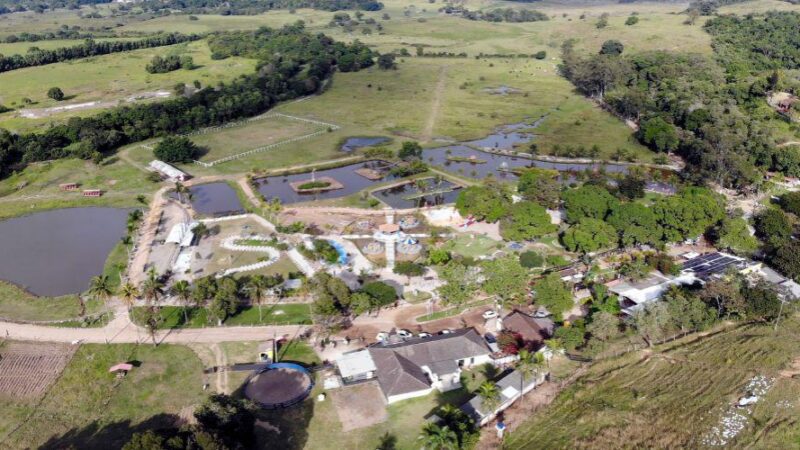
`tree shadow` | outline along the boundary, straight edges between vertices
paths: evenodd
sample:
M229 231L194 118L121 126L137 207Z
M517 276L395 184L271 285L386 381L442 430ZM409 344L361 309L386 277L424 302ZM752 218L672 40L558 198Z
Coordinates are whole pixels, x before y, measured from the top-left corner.
M298 404L284 409L268 410L261 410L256 413L257 420L255 430L256 448L291 450L299 450L304 448L308 440L308 426L314 414L315 404L314 397L312 396Z
M149 430L172 429L183 425L182 420L178 416L170 414L158 414L134 425L128 420L106 424L101 424L96 421L82 428L74 428L59 436L52 437L42 445L39 449L63 449L67 448L82 449L101 449L120 448L128 442L133 434Z

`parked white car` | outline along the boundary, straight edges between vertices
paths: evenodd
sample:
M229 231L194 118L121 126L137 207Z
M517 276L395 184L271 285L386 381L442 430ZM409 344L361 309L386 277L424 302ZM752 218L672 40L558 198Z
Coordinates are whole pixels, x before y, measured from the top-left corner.
M497 318L498 316L497 312L493 310L486 310L482 315L482 317L486 320Z
M384 332L380 332L376 335L376 339L379 341L383 341L387 339L389 335L388 333Z
M397 335L402 338L405 339L411 338L414 336L413 335L409 330L403 329L401 329L397 331Z
M447 329L440 331L440 333L438 334L444 335L453 333L453 331L448 329Z
M425 332L422 332L418 334L417 337L422 338L427 338L433 336L429 333Z

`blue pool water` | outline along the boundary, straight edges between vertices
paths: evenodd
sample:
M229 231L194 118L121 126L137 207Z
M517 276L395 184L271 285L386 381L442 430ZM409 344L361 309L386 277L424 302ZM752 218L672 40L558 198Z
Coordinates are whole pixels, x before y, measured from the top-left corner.
M347 263L348 259L347 253L343 246L338 242L330 240L330 244L334 247L339 255L338 264L343 265Z

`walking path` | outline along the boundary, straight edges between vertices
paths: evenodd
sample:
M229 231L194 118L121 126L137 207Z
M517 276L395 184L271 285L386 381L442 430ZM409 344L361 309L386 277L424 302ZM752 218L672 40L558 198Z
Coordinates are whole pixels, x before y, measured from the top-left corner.
M447 66L442 66L439 72L438 81L434 91L433 98L431 105L431 110L422 133L421 141L427 142L431 141L434 129L440 110L442 97L443 97L446 85L447 71Z
M266 260L244 266L229 268L223 271L220 276L226 276L235 273L257 270L273 264L280 258L280 252L274 248L269 246L258 246L242 245L236 244L236 241L250 239L246 236L231 236L222 241L221 247L232 251L257 252L265 253L270 257Z

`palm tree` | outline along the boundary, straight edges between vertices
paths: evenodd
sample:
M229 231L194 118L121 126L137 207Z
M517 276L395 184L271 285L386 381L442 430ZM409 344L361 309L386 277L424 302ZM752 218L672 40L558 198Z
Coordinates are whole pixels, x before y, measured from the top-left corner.
M98 275L91 279L88 293L94 297L103 301L103 303L107 303L108 299L113 295L113 290L110 283L109 277L106 275Z
M156 336L159 325L161 321L160 313L160 309L156 306L148 305L144 310L143 322L146 329L153 343L154 347L157 346Z
M120 239L121 242L124 246L126 250L128 259L130 260L130 245L131 245L133 241L129 233Z
M189 303L191 299L191 289L189 283L185 280L180 280L173 285L171 289L172 294L177 297L183 305L184 315L184 323L187 324L188 322L188 311Z
M134 304L136 299L140 296L139 290L130 282L127 282L121 286L119 293L120 297L126 305L129 312Z
M458 449L458 438L455 432L446 426L440 426L434 423L428 423L423 428L422 435L418 438L423 441L423 448L426 450L454 450Z
M525 381L531 378L534 374L538 375L544 363L544 359L543 354L538 352L532 353L525 349L521 349L518 354L519 358L516 365L516 369L520 374L520 392L523 396Z
M245 288L251 301L258 305L259 313L259 323L262 323L262 307L263 299L269 284L265 276L263 275L255 275L247 281Z
M140 290L145 299L149 301L158 301L159 297L163 292L163 284L153 268L148 271L148 278L143 282Z
M188 193L188 188L181 183L176 181L175 186L175 191L178 196L178 198L179 202L183 203L184 201L184 194Z
M485 381L478 387L478 394L482 400L482 412L487 415L491 414L499 406L500 400L500 392L496 384L490 381Z
M200 222L192 228L191 231L200 238L204 237L204 236L208 235L209 231L209 230L206 224L202 222Z

